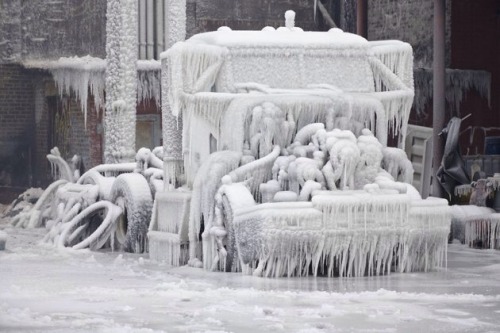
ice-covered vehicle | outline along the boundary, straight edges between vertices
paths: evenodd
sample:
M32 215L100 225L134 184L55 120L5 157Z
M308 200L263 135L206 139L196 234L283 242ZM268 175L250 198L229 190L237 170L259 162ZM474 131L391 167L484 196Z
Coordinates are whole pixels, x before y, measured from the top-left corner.
M369 42L361 37L334 29L327 32L305 32L293 26L294 13L287 12L287 26L279 29L267 27L260 31L233 31L225 26L214 32L200 34L176 44L162 55L162 78L163 150L140 149L135 163L97 166L69 184L55 183L45 192L57 194L47 209L41 203L25 224L38 225L45 215L53 218L45 223L53 227L46 237L60 246L99 248L109 246L136 252L148 250L151 258L174 265L190 264L212 270L239 271L267 276L337 275L350 276L383 274L393 270L402 271L427 270L442 264L445 259L451 217L446 199L423 199L411 185L413 169L403 150L386 146L390 135L399 147L404 142L409 113L414 96L411 45L398 41Z
M279 29L267 27L260 31L233 31L225 26L214 32L202 33L175 45L162 55L164 149L165 191L156 194L148 236L150 257L176 265L188 264L226 271L239 271L268 276L322 274L347 276L384 273L393 270L403 271L426 270L442 263L445 257L450 218L447 202L438 198L423 200L410 184L413 172L411 164L401 149L387 146L388 135L396 136L399 146L404 142L409 112L413 101L412 50L410 45L397 41L368 42L364 38L335 29L325 32L305 32L293 26L293 13L288 13L287 26Z

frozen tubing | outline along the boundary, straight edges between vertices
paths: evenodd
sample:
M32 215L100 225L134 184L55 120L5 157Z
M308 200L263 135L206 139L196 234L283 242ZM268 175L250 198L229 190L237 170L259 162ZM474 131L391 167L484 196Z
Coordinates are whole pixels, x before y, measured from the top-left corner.
M58 247L62 247L71 246L75 249L81 249L89 247L92 250L97 250L105 245L114 230L114 226L118 217L122 212L121 208L108 201L101 201L91 205L82 211L66 224L58 240ZM105 218L94 232L77 243L81 236L81 233L84 232L89 222L89 217L101 210L105 210L104 214Z

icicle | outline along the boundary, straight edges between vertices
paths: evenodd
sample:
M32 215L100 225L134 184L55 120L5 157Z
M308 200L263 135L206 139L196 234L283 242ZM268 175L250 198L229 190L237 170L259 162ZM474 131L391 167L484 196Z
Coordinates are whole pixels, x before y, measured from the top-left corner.
M138 76L137 77L137 98L139 102L154 99L158 108L161 106L161 63L156 60L138 60L137 63Z
M179 116L183 103L182 98L185 93L192 93L204 91L210 91L215 82L219 69L228 51L224 48L215 46L178 42L161 55L162 63L167 64L166 83L169 90L167 98L171 111L174 116ZM189 71L184 70L189 67Z
M487 215L473 216L465 219L465 242L471 247L476 247L494 249L500 249L500 242L497 240L500 239L500 214L496 213Z
M84 117L86 127L88 103L88 94L89 88L94 100L94 104L97 112L103 108L105 81L104 74L106 66L106 61L102 59L86 56L84 57L75 57L67 58L63 57L58 60L45 63L42 67L48 69L52 74L60 95L69 94L74 93L80 104Z
M164 262L169 265L174 266L178 266L181 261L181 245L179 235L165 232L155 231L148 231L149 245L149 249L150 257L159 262Z
M470 195L473 189L471 185L469 184L464 184L466 185L462 185L456 186L454 191L455 195L460 196L466 196Z
M459 109L462 101L468 91L475 89L483 98L487 100L490 106L491 100L491 73L484 71L472 70L446 69L446 91L445 95L446 101L455 115L460 116ZM415 107L418 114L422 114L425 110L426 106L433 96L432 83L433 78L431 69L419 69L415 71L415 86L416 94Z

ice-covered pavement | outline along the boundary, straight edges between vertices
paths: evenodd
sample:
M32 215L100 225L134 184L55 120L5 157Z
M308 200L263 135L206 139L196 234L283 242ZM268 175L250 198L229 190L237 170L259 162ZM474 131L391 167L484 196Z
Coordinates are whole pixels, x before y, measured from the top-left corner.
M39 243L45 231L41 229L35 230L14 229L0 225L9 235L6 251L0 251L0 332L425 332L498 332L500 328L500 251L476 250L454 244L449 246L448 269L429 273L404 274L376 277L341 279L316 278L268 279L224 273L212 273L188 267L172 268L149 261L148 256L105 252L58 250Z

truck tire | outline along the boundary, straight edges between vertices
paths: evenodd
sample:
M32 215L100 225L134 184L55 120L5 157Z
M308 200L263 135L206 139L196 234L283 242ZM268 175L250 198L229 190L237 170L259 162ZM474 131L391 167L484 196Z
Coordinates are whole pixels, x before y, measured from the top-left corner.
M232 209L228 199L226 195L223 195L222 199L224 227L225 227L227 231L227 235L224 243L227 254L226 261L226 267L222 268L227 272L237 272L241 270L239 263L239 259L237 251L233 225L233 219L234 217Z
M150 222L153 202L150 188L146 179L140 173L127 173L118 176L113 184L111 191L111 201L122 209L122 213L118 218L114 239L115 247L120 248L127 252L140 253L144 252L147 248L146 243L148 227Z

